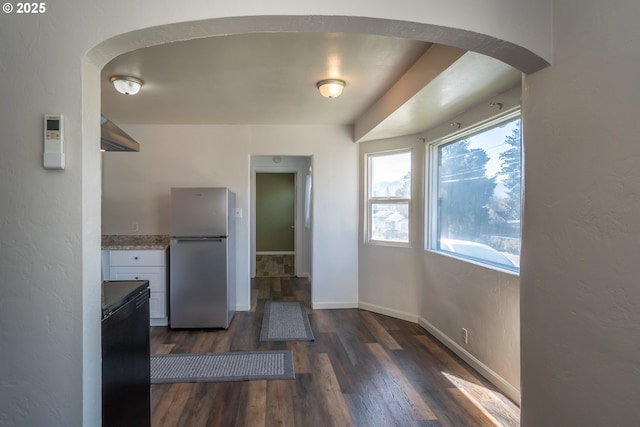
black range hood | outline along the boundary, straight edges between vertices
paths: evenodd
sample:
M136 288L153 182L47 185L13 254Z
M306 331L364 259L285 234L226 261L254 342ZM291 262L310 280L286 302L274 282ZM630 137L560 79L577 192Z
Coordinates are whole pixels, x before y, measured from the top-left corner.
M134 152L140 152L140 144L123 131L116 125L103 115L101 117L101 149L105 151Z

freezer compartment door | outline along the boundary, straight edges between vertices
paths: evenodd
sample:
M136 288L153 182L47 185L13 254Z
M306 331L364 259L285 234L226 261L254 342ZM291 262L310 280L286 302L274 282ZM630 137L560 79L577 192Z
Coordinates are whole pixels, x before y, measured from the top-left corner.
M227 238L197 239L172 239L170 245L170 327L175 328L228 328L231 319L229 314L228 259Z
M229 217L230 213L229 198L229 192L228 188L171 188L170 236L227 236L229 232Z

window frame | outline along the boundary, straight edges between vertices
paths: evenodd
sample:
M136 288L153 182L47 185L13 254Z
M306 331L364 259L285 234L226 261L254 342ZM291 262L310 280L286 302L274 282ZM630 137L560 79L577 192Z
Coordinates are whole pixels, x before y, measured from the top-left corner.
M522 126L522 120L521 107L519 106L501 114L477 123L462 131L451 133L427 143L428 147L425 151L425 164L427 168L425 175L427 193L425 197L425 250L452 257L457 259L484 267L516 275L520 275L520 267L511 268L507 266L441 249L438 248L439 225L438 220L439 174L439 155L438 150L442 146L458 142L498 127L502 124L519 118ZM521 210L520 221L522 221L522 208L525 200L522 194L524 187L524 165L522 148L523 144L522 133L520 137L521 157Z
M412 214L413 175L414 157L413 148L402 148L389 150L372 152L365 154L365 177L366 183L365 206L365 227L364 238L366 244L382 246L412 247L412 232L413 228L411 222ZM373 158L402 154L407 152L410 156L410 167L411 179L409 183L410 188L408 196L372 196L372 175L373 171L372 162ZM374 204L401 204L407 204L407 242L401 241L380 240L374 239L372 235L373 229L373 218L372 209Z

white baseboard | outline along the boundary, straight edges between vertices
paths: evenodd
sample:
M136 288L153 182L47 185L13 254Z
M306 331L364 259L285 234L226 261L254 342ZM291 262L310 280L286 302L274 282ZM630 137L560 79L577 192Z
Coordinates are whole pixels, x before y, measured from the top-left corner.
M157 326L168 326L168 318L166 317L162 318L151 318L150 321L150 326L154 327Z
M520 391L470 353L460 346L446 335L425 319L419 316L418 324L438 339L442 343L466 362L515 402L520 406L521 400L521 396Z
M359 304L359 308L380 314L385 315L414 323L418 323L419 317L420 316L410 313L392 309L372 304L360 302Z
M312 309L340 309L359 308L357 302L319 302L321 303L312 302Z

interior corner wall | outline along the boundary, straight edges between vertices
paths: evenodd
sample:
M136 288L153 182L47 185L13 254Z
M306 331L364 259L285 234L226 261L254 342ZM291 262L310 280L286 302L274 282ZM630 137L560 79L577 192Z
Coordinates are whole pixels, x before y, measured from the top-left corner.
M423 210L424 200L423 181L424 146L415 136L410 136L359 143L359 218L360 222L359 233L359 306L364 309L414 322L418 321L421 276L420 257L423 246ZM366 211L367 207L367 171L366 158L367 154L410 149L412 154L410 229L410 247L404 247L367 243Z
M554 16L555 61L553 66L526 77L523 107L524 120L525 196L522 259L522 426L640 426L640 287L638 283L638 256L640 249L640 181L638 130L640 57L636 48L630 50L632 40L640 40L640 3L634 0L614 0L610 2L555 1Z

